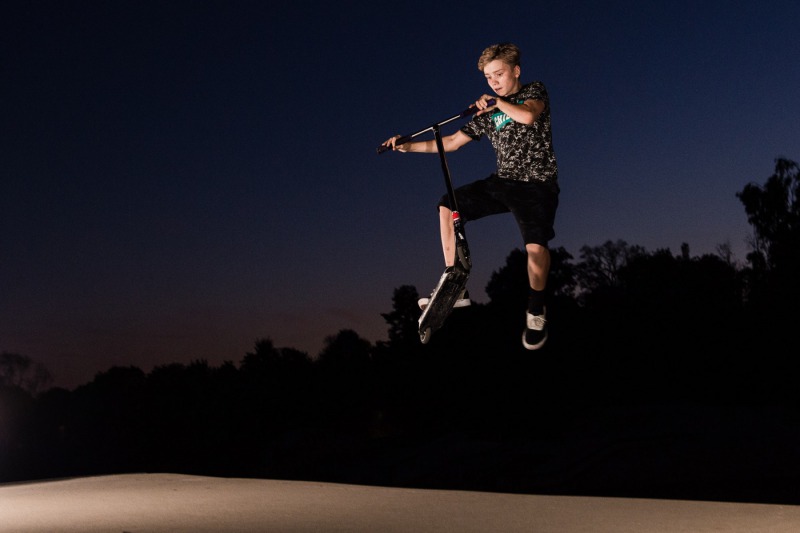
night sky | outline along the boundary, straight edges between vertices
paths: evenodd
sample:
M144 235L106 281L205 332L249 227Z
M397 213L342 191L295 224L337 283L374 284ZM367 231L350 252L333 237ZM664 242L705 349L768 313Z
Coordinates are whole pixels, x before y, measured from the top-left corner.
M795 1L753 2L520 2L502 5L468 2L426 3L182 1L5 1L0 22L2 119L2 177L0 189L0 351L20 353L47 366L58 385L73 388L114 365L152 366L203 359L213 365L240 361L260 337L317 355L326 337L350 328L372 342L387 339L382 313L391 311L394 288L413 284L422 295L431 291L443 269L435 204L446 188L436 155L375 152L390 135L412 133L461 111L489 89L476 63L485 46L509 40L522 48L522 81L542 80L550 94L554 145L560 169L561 201L552 246L563 246L578 260L581 247L611 240L677 253L686 241L693 256L714 252L726 242L743 263L751 230L737 193L749 182L765 183L778 157L800 160L800 4ZM521 241L511 216L480 220L466 226L473 264L469 291L477 302L487 302L484 285ZM447 156L455 186L488 175L496 164L488 141L481 140Z

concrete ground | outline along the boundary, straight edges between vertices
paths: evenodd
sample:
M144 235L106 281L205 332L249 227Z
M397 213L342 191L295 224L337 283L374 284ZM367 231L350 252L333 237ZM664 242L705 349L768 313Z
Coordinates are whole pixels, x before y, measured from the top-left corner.
M207 477L162 473L144 473L0 484L0 533L36 533L253 532L441 532L634 533L674 532L793 533L800 531L800 506L675 500L513 494L448 490L409 489L312 482Z

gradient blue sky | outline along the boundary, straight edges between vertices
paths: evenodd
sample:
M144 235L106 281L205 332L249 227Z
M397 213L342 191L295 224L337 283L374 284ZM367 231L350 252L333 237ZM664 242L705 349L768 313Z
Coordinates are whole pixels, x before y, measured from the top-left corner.
M446 191L437 156L375 152L390 135L411 133L458 112L489 89L475 63L485 45L508 40L522 47L522 80L542 80L549 90L562 193L553 246L563 246L578 259L580 247L620 239L652 250L689 244L692 255L712 253L726 241L743 262L751 229L736 195L748 182L764 183L778 157L800 160L800 43L800 4L795 1L519 2L505 6L471 2L387 3L124 1L13 1L4 3L0 32L2 80L2 176L0 194L0 350L21 353L48 366L58 386L75 387L114 365L136 365L148 372L154 365L205 359L211 364L240 360L260 337L316 355L326 336L351 328L372 342L387 338L382 312L391 311L393 289L408 284L427 294L443 270L434 203ZM487 279L522 242L511 217L497 217L466 225L474 265L470 285L473 298L484 303ZM455 186L489 174L495 166L491 147L484 139L447 156Z

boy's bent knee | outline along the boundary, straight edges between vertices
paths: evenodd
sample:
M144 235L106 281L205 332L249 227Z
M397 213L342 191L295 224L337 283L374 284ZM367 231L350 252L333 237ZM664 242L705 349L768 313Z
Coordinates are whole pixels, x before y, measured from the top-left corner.
M529 255L540 255L548 252L548 248L544 245L533 243L529 243L524 246L526 246L526 250Z

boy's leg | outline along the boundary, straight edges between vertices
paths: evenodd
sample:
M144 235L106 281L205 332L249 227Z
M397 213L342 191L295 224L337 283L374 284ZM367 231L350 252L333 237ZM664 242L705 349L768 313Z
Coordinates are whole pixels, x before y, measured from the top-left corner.
M453 266L455 262L455 238L453 218L452 219L453 212L444 205L440 205L439 210L440 232L442 248L444 256L445 266L448 267Z
M439 205L440 230L441 240L446 269L454 267L455 261L455 236L452 212L449 208L443 205ZM454 305L455 308L465 307L471 305L471 301L468 293L465 288L459 296ZM418 299L418 304L420 309L424 310L430 302L430 298L425 297Z
M488 215L496 213L507 212L508 208L501 202L496 201L493 197L491 192L492 184L499 180L493 175L488 178L475 181L457 188L454 192L457 198L462 224L466 224L466 220L476 220ZM443 255L446 268L454 267L456 260L456 243L453 218L453 212L450 206L450 200L448 195L443 195L437 205L440 224L440 235ZM463 307L471 304L468 292L465 288L453 307ZM423 310L429 303L430 298L421 298L418 302Z
M526 245L527 259L528 257L527 266L530 287L537 291L544 291L546 287L547 279L550 267L550 254L549 249L545 246L531 243Z
M546 245L555 235L553 227L558 201L559 187L555 184L532 182L510 185L507 200L521 231L527 254L527 268L529 280L528 305L526 312L526 327L523 333L523 345L530 350L540 349L547 339L547 329L545 295L551 260L550 252Z
M528 260L529 291L528 306L526 313L526 328L523 334L523 344L526 349L533 350L541 348L547 340L547 329L545 307L545 290L550 264L550 254L547 247L532 243L526 245Z

